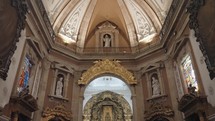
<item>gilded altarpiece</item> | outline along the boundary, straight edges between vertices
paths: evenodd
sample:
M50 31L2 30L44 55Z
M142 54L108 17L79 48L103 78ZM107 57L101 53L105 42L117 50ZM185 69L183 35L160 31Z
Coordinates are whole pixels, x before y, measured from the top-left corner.
M83 117L84 117L83 121L131 121L132 119L132 113L131 108L129 104L123 97L123 96L110 91L106 91L95 95L87 102L84 108Z
M54 107L55 108L48 107L43 111L42 115L43 119L42 121L50 121L54 120L54 121L58 119L58 120L63 121L70 121L72 119L72 115L71 111L66 110L65 106L63 104L59 104Z

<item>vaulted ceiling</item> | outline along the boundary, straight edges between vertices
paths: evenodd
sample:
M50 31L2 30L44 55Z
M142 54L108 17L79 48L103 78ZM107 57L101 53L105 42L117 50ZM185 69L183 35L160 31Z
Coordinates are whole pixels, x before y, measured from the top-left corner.
M95 32L98 26L107 21L111 23L118 28L119 31L123 38L128 41L130 47L136 46L140 43L144 43L149 42L154 37L158 35L161 29L169 8L171 4L172 0L42 0L45 7L51 23L56 34L62 41L69 43L74 43L80 47L85 47L86 43L91 37Z

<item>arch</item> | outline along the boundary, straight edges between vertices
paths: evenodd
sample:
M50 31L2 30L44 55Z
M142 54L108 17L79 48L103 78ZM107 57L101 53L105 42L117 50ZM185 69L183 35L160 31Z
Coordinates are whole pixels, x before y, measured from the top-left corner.
M167 119L163 121L170 121L169 120L170 117L171 119L174 115L174 111L169 107L171 106L167 106L161 103L154 102L150 105L149 109L151 110L146 110L144 114L145 114L145 120L148 121L160 121L161 118L162 119ZM162 121L164 120L161 120Z
M126 100L120 95L110 91L105 91L100 93L99 93L95 95L89 100L84 108L83 117L84 117L84 121L95 120L96 120L99 118L104 118L102 114L104 110L102 108L105 106L112 106L113 110L114 109L112 113L113 113L112 118L114 120L119 120L124 121L131 120L132 117L131 108Z
M120 77L128 83L126 84L137 84L137 82L134 77L133 74L126 69L121 65L120 66L119 61L115 60L111 61L107 59L100 61L96 61L94 66L90 67L87 71L83 73L81 78L82 79L78 80L78 84L81 85L85 85L89 83L92 79L100 75L108 73L113 74Z
M156 117L151 121L170 121L168 119L164 117L158 117L160 116Z
M71 111L68 111L66 110L64 105L60 104L59 104L53 108L50 108L48 107L44 110L42 115L43 119L42 121L48 121L55 118L56 117L58 117L65 120L66 121L70 121L71 118L72 120L72 115Z

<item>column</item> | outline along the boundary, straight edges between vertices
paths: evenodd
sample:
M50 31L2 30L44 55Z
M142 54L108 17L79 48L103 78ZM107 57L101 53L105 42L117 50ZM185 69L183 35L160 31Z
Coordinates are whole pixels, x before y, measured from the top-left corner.
M84 90L79 86L77 82L80 78L82 73L80 72L76 72L78 71L74 72L73 91L72 98L71 103L72 101L72 107L71 105L72 110L71 108L73 115L73 120L76 121L82 121L82 111L83 107L81 107L83 103L83 98L82 101L80 97L82 94L80 93L84 93L80 91Z
M65 86L64 91L64 97L67 98L68 97L67 92L68 94L68 86L70 75L70 73L67 73L66 77L64 81L64 88Z
M148 72L145 73L145 74L147 85L148 94L148 98L151 98L152 94L152 91L151 80L150 80Z
M162 84L164 84L163 80L164 82L163 77L161 71L160 73L161 69L157 68L157 71L159 82L161 94L162 95L166 94L165 93L164 85Z
M131 85L130 87L131 87L132 98L131 96L133 107L133 121L139 121L138 118L138 111L140 111L140 109L138 109L137 101L136 97L137 99L136 94L135 85Z
M57 79L58 69L55 69L55 72L53 81L54 83L50 86L52 86L51 91L51 95L55 95L55 91L56 83Z
M167 72L168 83L170 90L170 96L169 96L171 99L172 103L172 107L174 111L174 120L181 120L181 121L183 120L181 112L178 111L178 104L177 97L178 99L177 94L178 94L177 92L177 88L175 82L174 72L173 68L174 70L173 62L172 58L169 58L169 59L165 61L166 72Z
M80 94L83 94L79 96L79 114L78 121L83 121L83 118L82 120L83 116L83 103L84 97L83 93ZM84 92L83 87L79 87L81 88L80 91L81 92L83 92L83 90Z
M43 109L42 107L44 107L44 101L45 97L48 78L50 67L51 63L45 56L42 61L42 71L41 80L39 85L38 98L37 102L39 109L39 110L34 113L34 116L33 121L41 121L41 116Z
M140 69L139 71L135 72L134 75L137 80L137 84L133 86L134 94L134 96L132 91L132 93L133 99L132 99L134 111L133 114L135 114L133 120L134 121L141 121L145 119L143 119L144 111L143 113L144 107L144 99L143 92L142 73ZM136 113L135 111L136 109Z

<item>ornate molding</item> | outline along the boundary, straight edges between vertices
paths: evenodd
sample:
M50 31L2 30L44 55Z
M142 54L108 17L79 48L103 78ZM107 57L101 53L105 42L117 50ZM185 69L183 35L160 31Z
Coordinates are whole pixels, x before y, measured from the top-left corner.
M192 113L197 112L203 110L201 111L205 111L209 106L208 102L207 101L207 97L205 96L199 96L192 94L185 94L180 100L178 103L178 110L186 114L192 112ZM196 110L191 110L194 109Z
M46 120L44 121L47 121L55 117L56 116L60 116L64 118L68 121L70 121L71 118L72 120L72 115L71 111L68 111L66 110L64 105L60 104L59 104L53 108L51 108L47 107L43 112L42 115Z
M11 6L15 8L17 16L17 21L15 22L17 22L16 26L13 27L16 28L16 32L15 35L10 35L15 37L14 38L11 41L9 46L8 53L7 51L4 55L0 55L0 78L3 78L1 79L6 80L7 76L7 75L11 61L11 57L12 57L17 47L16 44L19 40L19 38L21 35L21 30L23 30L25 26L25 22L26 16L25 16L27 12L27 6L25 2L25 0L11 0ZM7 40L3 40L6 42L7 41L7 42L11 40Z
M198 12L201 6L204 5L205 1L206 0L191 0L191 2L189 6L188 5L187 10L190 14L190 20L189 25L190 29L194 29L195 33L196 36L199 37L196 35L200 35L200 32L198 31L199 29L199 25L197 17L198 16Z
M201 29L200 30L198 15L199 17L199 11L201 7L205 5L205 0L191 0L191 2L189 6L188 5L187 9L190 14L189 18L190 18L189 24L189 28L194 30L195 32L195 37L197 38L196 41L199 42L200 46L199 44L200 51L201 50L203 55L205 59L205 62L207 66L209 73L210 78L213 79L215 76L215 62L214 57L210 57L209 51L208 51L209 49L207 45L208 44L207 41L209 41L207 37L205 36L203 32L205 30ZM210 9L209 7L208 9ZM208 16L210 16L209 14ZM202 26L204 26L203 24Z
M153 103L149 106L151 107L149 109L151 110L145 111L145 117L146 121L149 121L157 117L170 117L174 116L174 111L168 106L164 106L163 104L157 103Z
M172 29L169 29L171 25L170 23L174 22L172 21L173 19L171 18L174 18L175 14L176 12L177 14L176 10L177 10L181 3L180 2L182 1L178 0L173 0L168 13L165 20L161 30L160 33L161 41L164 41L164 36L167 36L169 31Z
M79 81L78 79L78 84L81 85L85 85L89 83L92 79L102 74L109 73L113 74L117 76L119 76L129 84L137 84L137 82L134 77L133 74L126 69L121 65L120 66L119 61L113 60L115 61L111 61L107 59L106 60L98 61L95 62L95 65L90 68L85 72L82 75L81 79Z
M18 95L20 96L14 96L10 98L10 100L9 104L12 109L13 112L18 112L23 114L28 117L30 117L32 112L36 112L34 111L38 110L38 106L37 101L32 95L28 94L28 90L26 90L22 92Z
M48 16L45 8L43 4L42 0L37 0L37 2L39 9L44 21L50 35L53 41L54 39L55 41L55 33L52 26Z
M151 35L156 34L156 30L154 26L150 20L150 18L137 4L137 3L131 0L127 0L126 2L125 0L125 3L127 7L130 12L131 16L132 16L135 27L137 33L137 37L138 41L146 40L145 39L145 38Z
M109 21L104 21L106 22L102 23L102 25L99 25L98 28L100 29L105 28L109 28L116 29L117 27L118 26L114 25Z
M196 98L196 96L191 94L185 94L180 100L178 104L178 109L183 112L184 111L185 111L186 106L187 106L193 102Z

